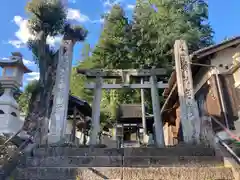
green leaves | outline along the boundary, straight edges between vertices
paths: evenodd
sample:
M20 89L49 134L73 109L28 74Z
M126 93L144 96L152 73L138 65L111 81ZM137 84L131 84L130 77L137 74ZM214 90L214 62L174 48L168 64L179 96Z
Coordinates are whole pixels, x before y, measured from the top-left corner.
M65 36L65 40L66 38L76 41L82 41L86 38L88 31L81 26L79 25L74 25L66 24L64 28L64 32L63 32Z
M44 31L47 35L54 36L60 33L61 33L62 30L64 26L64 24L66 20L66 11L64 6L61 0L32 0L27 3L26 9L29 14L30 14L29 27L32 33L35 34L41 32L39 31Z
M114 5L109 15L108 13L105 17L105 21L102 33L101 34L99 41L96 47L93 52L93 58L96 63L97 64L101 67L108 68L123 68L125 67L124 63L126 63L128 58L127 55L127 51L125 48L126 43L127 43L125 35L127 33L128 27L128 19L125 17L123 9L118 5Z
M152 68L152 66L161 67L169 69L174 65L173 47L175 40L180 39L187 40L190 52L197 50L200 48L208 46L213 43L212 36L213 32L208 23L207 4L202 0L185 0L179 1L171 0L167 1L151 0L137 0L135 9L133 15L132 21L128 20L121 6L117 5L113 6L109 14L105 15L105 23L99 40L92 52L83 58L84 59L79 66L84 66L90 68L126 69L137 68ZM123 89L121 90L114 90L104 91L103 93L101 105L102 114L101 118L112 121L115 120L117 105L123 103L140 103L140 90L129 90ZM148 104L148 109L151 109L151 100L150 91L146 89L146 104ZM89 97L82 88L80 97ZM115 81L111 80L107 83L115 83ZM80 80L72 84L79 84ZM160 98L160 103L163 102L163 98ZM158 92L161 94L162 90Z
M38 80L33 80L35 81L31 81L25 88L24 91L20 96L18 99L19 107L20 107L20 111L26 113L27 115L28 111L29 103L31 99L32 94L36 88L38 88L39 83Z

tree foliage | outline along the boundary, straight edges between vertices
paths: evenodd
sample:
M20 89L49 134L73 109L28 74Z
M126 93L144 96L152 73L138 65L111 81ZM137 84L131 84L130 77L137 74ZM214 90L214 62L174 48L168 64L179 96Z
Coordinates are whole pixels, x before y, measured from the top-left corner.
M37 87L38 83L38 80L34 80L30 82L29 82L22 93L21 94L18 99L18 103L20 108L20 111L24 113L25 114L29 113L28 112L29 107L29 103L31 99L32 94Z
M30 132L34 132L37 130L39 141L41 143L45 143L42 138L47 135L48 129L48 120L50 117L52 110L52 93L56 78L56 72L58 61L58 51L55 50L47 44L47 38L50 36L63 36L63 40L71 41L72 47L78 41L83 41L87 35L87 31L80 26L74 26L67 23L66 18L66 10L62 1L60 0L32 0L27 3L26 9L29 15L29 20L28 25L33 37L29 40L28 45L32 52L39 67L40 78L32 93L28 110L28 114L25 120L24 129Z
M28 12L30 16L29 23L29 29L31 30L32 34L36 35L43 30L46 35L55 36L63 33L63 29L65 24L66 18L66 11L62 1L56 0L50 0L52 1L46 0L32 0L27 3L26 10Z
M131 21L126 17L124 11L120 5L113 6L109 14L105 15L104 25L98 42L96 46L92 51L91 55L86 58L83 58L81 64L77 67L81 67L84 63L91 64L91 68L127 69L134 68L146 68L159 67L171 69L174 64L173 47L175 40L180 39L186 40L188 44L190 53L199 49L213 44L213 32L208 22L208 8L207 3L203 0L188 0L176 1L172 0L168 1L150 0L137 0ZM126 103L140 103L140 92L136 90L108 90L103 92L101 107L102 113L105 114L105 118L112 120L115 120L115 112L117 104ZM151 100L150 91L146 89L146 103L150 108ZM83 93L82 95L79 91L81 97L85 98ZM114 83L113 81L109 81L109 83Z
M71 94L79 97L82 98L88 102L91 103L93 99L93 93L91 90L87 89L85 89L85 83L87 83L87 81L86 77L82 75L77 73L77 69L79 68L84 69L90 69L95 67L94 62L90 59L91 49L89 44L85 44L82 51L81 56L84 60L80 62L79 62L77 66L72 68L72 72L70 82L70 86Z
M185 0L177 1L171 0L167 1L151 0L137 0L133 15L131 20L127 18L123 9L120 5L114 5L109 14L104 15L104 25L97 45L92 49L87 44L82 53L81 62L72 70L71 83L71 93L92 103L93 91L84 89L84 83L87 81L84 76L77 74L76 69L79 68L87 69L96 68L121 69L162 67L167 69L172 67L174 63L173 54L173 46L176 39L183 39L187 41L190 52L213 44L213 32L208 22L208 8L207 3L203 0ZM80 27L73 26L66 23L66 13L65 8L60 1L54 0L33 0L28 3L27 10L30 16L30 28L36 38L28 42L29 46L35 56L40 68L40 82L38 87L49 87L42 92L36 91L41 94L40 98L44 98L51 90L55 81L55 73L54 69L57 63L57 53L46 44L46 38L49 36L63 35L65 39L70 39L74 42L81 41L86 37L87 31ZM137 90L123 90L104 90L101 105L101 116L103 120L108 119L111 121L115 119L117 105L123 103L140 103L140 92ZM148 106L150 103L150 91L146 90L146 99ZM48 98L45 102L35 107L43 107L48 103ZM119 83L116 81L108 80L109 83Z
M127 58L127 48L126 44L127 39L125 38L125 34L127 34L128 30L128 20L125 16L123 9L118 5L114 5L111 10L110 14L106 14L105 17L104 26L98 43L93 51L92 58L95 63L98 66L102 68L107 68L111 69L116 68L123 69L128 67L127 61L128 62Z

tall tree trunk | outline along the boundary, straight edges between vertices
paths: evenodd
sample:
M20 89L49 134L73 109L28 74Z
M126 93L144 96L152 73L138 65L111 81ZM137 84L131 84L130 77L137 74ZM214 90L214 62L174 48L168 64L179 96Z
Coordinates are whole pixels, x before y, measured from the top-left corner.
M53 56L50 51L49 47L46 43L46 36L43 31L38 34L36 50L38 51L39 66L40 76L37 87L32 94L29 104L28 114L25 119L23 130L30 134L37 133L35 136L35 142L42 144L46 143L46 138L45 138L48 133L48 122L52 109L52 93L56 78L56 72L58 60L58 52Z
M48 133L49 121L51 115L53 104L52 105L53 95L53 90L56 80L56 75L58 60L58 52L52 57L50 53L50 50L46 51L47 48L50 48L46 44L46 38L44 34L40 37L39 50L42 55L38 58L40 58L39 65L40 73L40 77L38 85L34 92L32 94L28 114L25 120L23 128L26 131L31 134L37 132L35 140L37 143L44 144L48 142L46 137ZM75 41L71 39L71 46L72 46L71 50L73 50L73 46L75 45ZM67 40L65 36L63 40Z
M39 143L43 144L47 142L45 137L48 133L48 125L50 116L52 109L52 94L56 78L56 75L57 63L50 63L52 64L48 64L47 68L43 77L45 77L42 79L40 78L39 82L37 87L32 94L31 100L30 101L29 110L26 118L25 121L23 129L29 133L33 133L37 132L36 138L35 140Z

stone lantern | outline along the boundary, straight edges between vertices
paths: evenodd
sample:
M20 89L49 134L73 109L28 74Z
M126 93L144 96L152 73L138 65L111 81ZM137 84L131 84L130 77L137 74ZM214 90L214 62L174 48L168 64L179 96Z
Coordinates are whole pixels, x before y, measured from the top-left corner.
M22 86L22 81L24 73L28 73L32 72L23 64L22 56L21 53L17 52L13 52L11 57L7 60L0 59L0 65L2 68L2 75L0 78L0 82L2 91L4 91L2 95L0 97L0 134L4 133L9 134L11 134L17 132L21 127L23 123L24 122L20 122L19 112L19 108L18 104L14 98L13 93Z

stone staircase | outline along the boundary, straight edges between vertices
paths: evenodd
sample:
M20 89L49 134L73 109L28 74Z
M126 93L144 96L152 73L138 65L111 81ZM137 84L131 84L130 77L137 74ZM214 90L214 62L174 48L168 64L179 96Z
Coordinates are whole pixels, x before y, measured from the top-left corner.
M33 156L27 156L24 161L17 168L13 175L15 180L34 180L38 179L47 180L96 180L100 179L131 180L233 180L234 178L231 168L225 168L223 165L223 158L215 156L215 150L201 146L188 146L183 146L160 148L126 148L122 149L110 148L91 148L63 147L57 147L39 148L34 151Z

